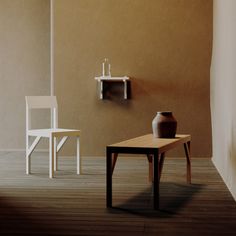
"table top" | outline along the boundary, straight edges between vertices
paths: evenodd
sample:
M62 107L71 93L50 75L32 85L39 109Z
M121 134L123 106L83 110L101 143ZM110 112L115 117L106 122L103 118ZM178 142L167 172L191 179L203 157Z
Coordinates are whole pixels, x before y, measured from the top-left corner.
M191 135L187 134L177 134L175 138L155 138L152 134L148 134L146 135L141 136L131 139L127 140L117 143L109 145L108 146L108 147L121 148L144 148L157 149L161 152L164 152L173 148L181 144L189 142L191 139Z

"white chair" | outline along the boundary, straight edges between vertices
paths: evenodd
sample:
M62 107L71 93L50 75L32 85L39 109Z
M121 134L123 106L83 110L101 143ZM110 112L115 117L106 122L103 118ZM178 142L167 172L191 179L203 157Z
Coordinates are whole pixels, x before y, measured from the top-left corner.
M58 152L62 147L69 136L75 136L77 140L77 174L80 174L81 170L80 147L79 138L80 134L80 130L64 129L58 129L58 112L57 101L55 96L26 96L26 174L30 174L31 170L31 155L37 145L42 137L49 138L49 177L52 178L54 177L54 171L56 171L58 166L57 155ZM51 109L52 121L52 127L49 129L31 129L31 109L41 109L46 108ZM35 138L31 145L29 140L31 136L35 137ZM62 139L57 143L57 138L62 137Z

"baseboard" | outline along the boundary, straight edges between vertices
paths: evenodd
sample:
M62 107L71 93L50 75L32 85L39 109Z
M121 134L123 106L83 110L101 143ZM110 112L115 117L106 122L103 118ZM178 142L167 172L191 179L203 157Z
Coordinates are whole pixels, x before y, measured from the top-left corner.
M0 152L25 152L25 149L0 149ZM48 150L46 149L35 149L34 152L48 152Z

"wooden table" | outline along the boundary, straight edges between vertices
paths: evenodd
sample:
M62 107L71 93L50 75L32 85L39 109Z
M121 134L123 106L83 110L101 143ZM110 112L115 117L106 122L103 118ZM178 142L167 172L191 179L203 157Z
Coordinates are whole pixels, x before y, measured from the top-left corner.
M187 182L191 184L191 170L190 151L190 147L191 135L176 135L176 137L170 139L154 138L153 134L149 134L124 141L119 143L113 144L106 147L106 156L107 174L106 172L107 188L106 201L107 207L112 207L112 176L116 161L119 153L132 154L144 154L147 156L149 163L149 180L153 181L153 191L154 189L153 203L154 209L159 209L159 183L162 169L164 161L165 153L166 152L182 144L183 144L186 156L187 164Z

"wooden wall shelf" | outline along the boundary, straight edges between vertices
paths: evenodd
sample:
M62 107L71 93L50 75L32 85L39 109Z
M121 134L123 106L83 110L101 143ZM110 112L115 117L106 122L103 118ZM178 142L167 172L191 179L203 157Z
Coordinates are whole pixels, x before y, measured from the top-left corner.
M110 82L114 83L119 82L123 82L124 84L124 99L127 99L128 98L127 91L127 83L130 79L130 78L126 76L120 77L101 76L99 77L95 77L95 81L96 80L100 83L99 90L99 95L100 99L104 99L104 82Z

